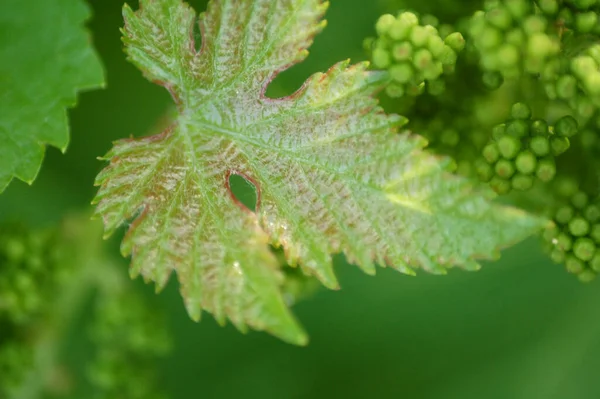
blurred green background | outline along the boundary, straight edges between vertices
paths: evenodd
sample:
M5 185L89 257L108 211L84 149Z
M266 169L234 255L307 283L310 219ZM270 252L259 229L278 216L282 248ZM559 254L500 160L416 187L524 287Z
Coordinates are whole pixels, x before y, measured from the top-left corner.
M600 282L584 285L545 258L534 239L505 252L501 261L487 264L481 272L469 273L456 270L443 277L426 275L411 277L381 268L376 277L368 277L339 257L335 265L343 288L338 292L322 290L293 308L310 335L311 343L305 348L289 346L263 333L240 334L232 327L219 328L208 314L198 325L187 318L174 277L165 292L154 297L153 288L136 280L136 286L167 313L174 344L172 355L160 364L161 385L174 399L205 398L489 398L539 399L562 398L600 398ZM35 226L54 223L70 210L87 209L95 191L92 180L104 164L95 158L106 153L115 139L145 135L160 121L171 101L166 91L144 80L140 72L125 61L120 38L122 0L89 0L95 14L89 25L107 72L108 89L82 94L78 107L70 112L72 140L66 156L50 147L40 175L32 187L15 180L0 198L0 218L24 220ZM443 20L452 21L457 15L469 13L478 2L430 0L397 1L332 0L325 32L317 37L308 60L279 76L268 93L279 96L293 91L312 73L325 70L335 62L350 57L354 62L363 59L362 40L372 34L374 22L381 13L406 8L435 13ZM64 348L66 357L75 369L83 367L89 352L85 329L86 313L74 324ZM118 237L107 245L118 257ZM205 7L205 1L191 1L198 11ZM122 259L123 273L127 273L127 261Z

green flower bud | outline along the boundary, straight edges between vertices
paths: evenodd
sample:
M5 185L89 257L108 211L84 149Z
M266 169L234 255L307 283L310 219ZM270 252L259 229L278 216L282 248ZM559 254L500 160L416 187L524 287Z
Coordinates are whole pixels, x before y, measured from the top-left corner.
M536 156L541 157L548 155L550 151L550 141L546 137L540 136L536 136L531 139L529 145L530 149Z
M514 19L518 21L523 19L527 15L531 13L532 4L527 0L506 0L505 5L512 15Z
M534 180L532 176L527 175L519 173L517 173L511 180L512 187L517 190L523 191L527 191L528 190L533 186Z
M572 116L568 115L561 118L556 122L555 127L555 133L560 136L565 137L572 137L577 133L578 129L578 123Z
M434 35L430 36L427 44L427 48L435 58L437 58L442 55L446 46L443 40L437 35Z
M541 119L537 119L537 120L532 121L530 125L530 131L532 135L539 136L546 136L549 134L549 130L548 125L545 121Z
M583 261L572 255L568 255L566 258L565 264L566 268L569 273L578 274L582 272L585 268L585 265Z
M511 117L515 119L525 120L529 120L531 117L532 113L530 107L523 103L516 103L512 105L511 110Z
M403 86L397 84L391 83L386 87L385 91L388 96L392 98L399 98L404 96L405 95L405 91L403 87Z
M449 46L454 52L458 53L462 51L464 49L465 45L465 40L461 33L457 32L454 32L450 34L444 39L445 44Z
M593 257L589 263L589 265L593 271L597 272L596 273L600 272L600 253L598 252L596 252L596 253Z
M385 14L380 17L376 23L375 28L378 35L381 36L385 35L396 21L396 19L393 15L389 14Z
M512 159L517 156L517 155L521 149L521 142L516 138L512 136L506 135L502 137L497 141L499 152L503 157L508 159Z
M590 234L590 236L595 242L600 244L600 224L594 224L591 229Z
M397 61L404 61L408 60L412 57L413 51L412 45L408 42L402 42L393 46L392 50L392 54L393 58Z
M508 179L509 178L515 173L515 169L514 164L510 161L506 159L502 159L497 162L495 166L495 170L497 175L504 179Z
M506 125L504 124L500 124L495 126L494 126L492 130L492 137L495 141L499 141L506 133Z
M566 253L563 251L557 248L556 248L551 252L550 256L552 261L553 261L560 264L564 262L566 258Z
M389 54L387 51L379 48L375 48L372 53L372 58L373 64L376 68L380 69L384 69L388 68L391 62Z
M482 160L478 160L480 161L476 163L476 170L477 174L481 181L485 182L489 182L493 177L494 175L494 171L493 167L489 164Z
M568 138L566 137L552 137L550 140L550 145L552 150L552 154L556 156L560 155L567 151L570 147L570 142Z
M515 119L510 121L506 125L506 134L518 138L526 137L529 133L529 123L523 120Z
M589 198L587 194L583 191L579 191L572 195L571 201L574 206L579 209L583 209L588 203L589 202Z
M559 98L567 99L575 97L577 90L577 81L575 77L571 75L562 75L556 83L556 91Z
M576 29L581 33L590 33L593 29L597 27L598 23L598 14L594 11L587 11L589 12L581 13L576 15L575 20Z
M503 41L502 32L496 28L489 26L487 26L476 39L479 47L484 50L489 50L499 46Z
M584 283L588 283L592 281L596 278L596 273L591 270L587 269L586 269L577 275L579 276L577 276L580 282Z
M489 90L495 90L499 88L503 84L504 80L502 76L499 72L491 71L489 71L484 73L482 77L482 81L485 87Z
M483 156L488 163L492 164L496 162L497 162L500 157L500 152L497 143L493 142L491 143L490 143L484 147L483 152Z
M547 25L547 21L544 17L537 15L534 15L527 17L523 23L523 29L526 33L526 34L530 36L535 34L542 33L546 30Z
M426 46L431 34L429 30L422 26L414 26L411 31L410 36L410 40L414 46L418 47L422 47Z
M559 9L559 7L558 0L538 0L536 3L543 13L552 15L557 13Z
M497 55L499 62L500 67L503 69L516 68L520 60L520 52L518 48L514 45L509 43L504 43L497 51Z
M552 180L556 174L556 167L552 159L543 159L538 162L538 165L536 171L536 175L540 180L544 182L548 182Z
M587 235L590 230L590 226L588 222L584 219L580 217L574 217L569 223L569 230L572 235L576 237L581 237Z
M520 152L515 161L516 169L523 174L531 174L534 172L537 165L537 158L531 151L527 151Z
M433 57L431 53L427 50L426 49L422 49L415 52L413 59L413 63L416 68L422 70L429 68L432 64L433 62Z
M489 183L491 188L497 193L501 195L503 194L507 194L511 189L511 183L509 180L505 180L501 178L498 176L494 176Z
M591 223L595 223L599 221L600 219L600 207L596 205L589 205L585 208L584 213L584 215L587 220Z
M577 258L583 261L588 261L592 259L596 252L596 247L594 243L591 239L587 238L578 238L575 242L573 246L573 252Z
M555 215L555 219L558 223L562 224L566 224L570 222L573 218L575 216L575 212L573 208L569 206L564 206L560 208L559 208L556 213Z
M401 64L396 64L390 67L389 70L390 75L394 81L401 83L408 83L414 77L413 68L410 64L406 63L399 63Z
M411 31L412 27L405 24L399 20L395 20L388 30L387 34L392 40L396 41L407 40Z

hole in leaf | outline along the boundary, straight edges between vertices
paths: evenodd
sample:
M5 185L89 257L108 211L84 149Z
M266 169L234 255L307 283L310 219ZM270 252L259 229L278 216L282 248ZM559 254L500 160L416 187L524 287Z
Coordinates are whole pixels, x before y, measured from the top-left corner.
M256 186L251 182L242 176L237 174L231 174L229 177L229 185L230 191L234 198L240 203L250 210L256 212L257 196Z
M196 19L193 25L193 33L194 45L196 52L199 52L202 46L201 34L200 25L198 19Z

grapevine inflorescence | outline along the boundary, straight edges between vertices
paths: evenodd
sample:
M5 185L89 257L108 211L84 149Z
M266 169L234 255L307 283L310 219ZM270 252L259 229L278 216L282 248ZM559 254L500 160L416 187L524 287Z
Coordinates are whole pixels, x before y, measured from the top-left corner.
M600 106L600 0L487 0L470 16L458 18L453 14L441 24L444 15L418 17L418 10L400 10L396 15L386 14L380 17L375 27L377 37L366 41L373 67L389 71L389 83L383 99L387 109L409 117L411 129L428 138L431 150L455 159L460 174L481 181L516 205L549 218L554 222L543 234L544 245L553 260L564 265L582 281L591 281L600 270L600 252L595 249L600 243L599 203ZM431 61L443 67L433 74L430 63L422 63L408 52L409 48L427 49L432 55ZM431 52L439 42L445 44L444 51ZM427 40L419 41L421 32L428 32Z
M78 374L76 370L69 370L63 363L60 352L49 349L58 345L72 319L79 312L89 294L97 285L100 289L95 299L96 308L90 328L90 339L97 349L96 356L88 362L88 381L94 387L95 397L160 398L156 388L153 361L166 353L169 347L169 339L160 314L135 290L109 261L102 259L93 243L99 238L97 229L88 229L88 218L68 218L60 227L44 229L31 229L19 224L5 223L0 225L0 346L0 398L22 397L24 391L40 394L62 395L77 387L70 386L71 374ZM42 374L57 375L55 379L40 380ZM67 376L59 376L61 368Z

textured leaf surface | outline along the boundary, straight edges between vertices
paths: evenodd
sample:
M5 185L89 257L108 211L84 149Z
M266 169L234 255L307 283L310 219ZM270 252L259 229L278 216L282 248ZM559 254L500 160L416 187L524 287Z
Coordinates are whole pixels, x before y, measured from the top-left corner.
M103 73L99 58L93 51L88 33L84 29L83 24L90 14L88 9L81 0L64 1L60 0L1 0L0 5L0 125L0 193L4 190L12 178L16 177L29 183L33 182L39 170L44 154L45 145L49 144L65 151L69 140L66 108L75 105L77 90L99 87L103 84Z
M164 287L172 270L177 272L188 311L197 320L202 308L214 314L220 322L229 317L236 326L266 330L290 342L302 343L307 339L286 308L280 293L281 276L267 244L284 247L289 264L299 264L305 273L316 276L329 288L339 287L332 269L331 254L341 252L368 273L374 273L376 263L410 274L417 267L440 274L450 266L477 269L476 259L494 257L498 248L520 240L540 227L540 221L513 209L491 204L487 195L474 191L467 182L447 173L447 163L423 151L424 140L412 134L396 132L405 119L384 114L372 96L385 76L366 71L366 64L338 63L325 74L315 74L292 96L276 100L264 97L265 88L277 72L305 58L313 36L325 26L321 19L327 5L319 0L213 0L199 21L203 36L201 50L196 53L191 34L196 17L192 9L179 0L145 0L137 13L125 6L124 40L129 57L150 79L165 85L174 97L180 111L172 127L158 136L118 141L107 157L111 164L98 176L97 214L102 215L108 235L128 220L134 220L122 245L123 254L132 256L132 271ZM238 174L255 184L258 196L256 213L243 208L230 193L229 175Z

